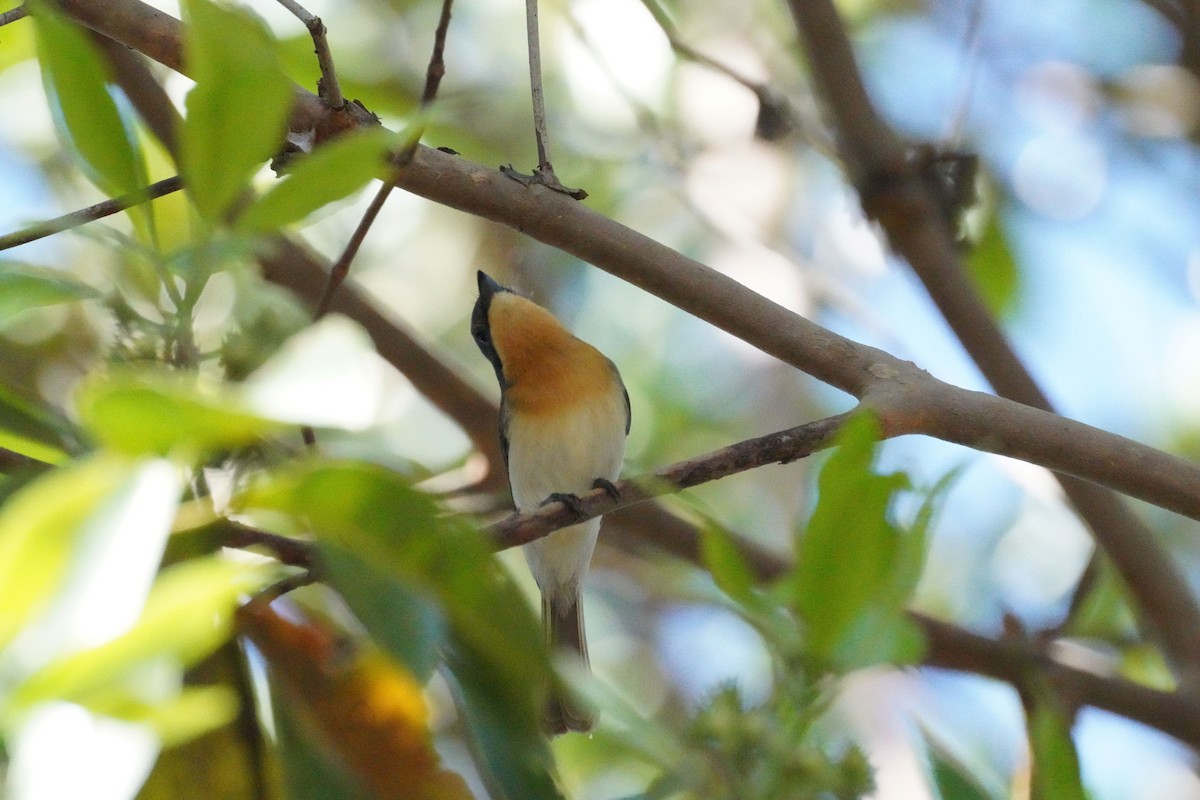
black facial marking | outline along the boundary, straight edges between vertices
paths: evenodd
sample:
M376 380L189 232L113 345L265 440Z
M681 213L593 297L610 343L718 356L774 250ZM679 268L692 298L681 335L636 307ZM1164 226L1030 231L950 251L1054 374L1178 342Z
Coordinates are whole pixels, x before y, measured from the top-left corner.
M500 359L492 341L488 312L492 299L496 294L510 290L500 285L480 269L477 274L479 296L473 309L471 321L471 333L478 347L485 357L492 363L502 387L505 383Z

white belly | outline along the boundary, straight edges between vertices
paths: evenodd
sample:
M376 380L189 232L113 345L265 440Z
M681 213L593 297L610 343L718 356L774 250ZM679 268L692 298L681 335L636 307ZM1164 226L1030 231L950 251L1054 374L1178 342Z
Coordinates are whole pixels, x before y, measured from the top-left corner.
M591 404L584 410L567 410L548 420L544 416L532 423L517 416L510 417L508 427L509 446L508 463L514 502L520 512L534 511L552 493L582 494L591 490L596 479L617 480L624 457L626 414L623 397L618 394L605 403ZM534 578L543 592L554 594L565 591L575 592L587 569L600 527L600 519L593 519L579 525L559 530L525 546L525 554Z

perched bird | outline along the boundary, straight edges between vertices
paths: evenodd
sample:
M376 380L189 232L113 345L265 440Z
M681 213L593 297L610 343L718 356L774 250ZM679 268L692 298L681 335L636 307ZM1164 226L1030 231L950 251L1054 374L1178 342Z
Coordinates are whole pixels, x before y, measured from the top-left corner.
M631 419L628 395L615 365L595 348L572 335L551 313L478 271L479 297L473 309L471 328L476 343L495 368L501 389L500 434L514 504L519 512L529 512L554 499L577 506L578 494L601 486L613 494L622 463ZM527 563L541 591L543 622L553 652L569 651L588 667L581 590L601 525L598 518L558 530L524 546ZM554 733L590 730L595 721L590 712L551 689L545 712L546 727Z

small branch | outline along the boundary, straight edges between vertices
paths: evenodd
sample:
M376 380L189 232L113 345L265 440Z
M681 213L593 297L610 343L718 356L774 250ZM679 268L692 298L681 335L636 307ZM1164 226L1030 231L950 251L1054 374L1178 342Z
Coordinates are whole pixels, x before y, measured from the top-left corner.
M318 94L327 101L331 109L340 110L346 105L337 77L327 39L327 30L321 19L309 12L293 0L279 0L277 1L301 21L309 31L312 38L321 74L318 86Z
M382 184L339 258L332 266L324 289L316 307L315 318L320 319L326 314L335 293L348 276L351 264L391 192L395 187L399 172L409 165L419 141L419 135L413 135L403 148L392 157L394 171ZM423 112L433 103L445 72L444 51L453 0L443 0L442 10L435 33L434 45L427 71L426 80L421 105ZM306 442L309 436L306 432Z
M788 463L808 456L829 446L838 430L852 411L768 435L740 442L704 455L674 463L650 473L616 482L619 497L614 498L603 488L579 496L578 511L560 503L552 503L534 512L513 515L487 527L500 549L521 545L542 537L557 529L672 493L772 463Z
M1068 666L1040 649L1020 640L994 640L918 613L912 613L910 617L922 627L928 642L928 653L924 663L929 666L977 674L1018 686L1022 685L1031 673L1042 673L1070 704L1084 704L1105 710L1152 727L1200 750L1200 697L1187 691L1164 692L1115 676L1110 676Z
M698 50L684 40L667 14L657 0L642 0L643 5L651 15L666 37L669 45L680 58L696 63L722 74L755 94L759 104L759 114L756 135L767 141L775 141L793 130L805 128L798 114L784 96L765 83L754 80L724 63ZM805 130L806 140L823 153L831 155L834 151L833 142L826 137L818 137L809 130Z
M314 320L319 320L328 312L335 293L348 276L350 266L395 184L393 180L387 180L380 187L339 257L330 268L324 289L318 301L314 315Z
M1200 747L1200 698L1186 691L1162 692L1117 677L1105 676L1068 666L1027 642L1015 640L996 641L917 612L910 612L910 618L925 631L928 647L924 665L988 676L1020 687L1032 671L1044 674L1068 701L1107 710L1162 731L1196 747ZM786 462L801 458L827 446L847 415L839 415L738 444L665 467L647 476L619 482L620 500L616 502L601 489L580 497L581 506L589 517L631 506L646 499L778 461ZM293 580L307 584L316 562L316 543L275 534L224 519L212 524L219 527L225 547L264 547L274 552L282 563L310 570ZM578 518L560 502L532 514L511 517L487 528L499 550L529 542L556 529L577 522ZM680 525L671 537L643 537L617 542L632 549L657 548L702 567L698 534L693 526ZM746 540L733 540L759 581L773 581L791 570L787 562Z
M619 497L614 498L603 488L579 496L578 512L560 502L549 504L535 512L514 515L486 527L498 551L526 544L561 528L659 497L773 463L791 463L830 446L837 432L852 412L847 412L782 431L743 441L701 456L677 462L647 474L616 482ZM311 570L315 568L314 543L269 532L226 519L214 522L225 546L239 548L262 546L272 550L282 563Z
M445 73L444 52L448 29L451 19L453 0L443 0L439 22L435 31L434 47L427 70L425 86L422 95L421 105L423 109L428 108L436 97L442 79Z
M316 583L319 579L317 575L307 570L286 577L267 587L254 596L248 603L264 603L268 604L299 588Z
M29 15L27 9L22 5L8 11L0 13L0 27L24 18Z
M316 571L317 564L315 543L262 530L227 519L222 519L210 524L220 533L222 544L227 547L241 549L256 547L263 547L273 552L278 560L283 564L302 568L311 573Z
M28 227L0 237L0 251L12 248L95 221L120 212L146 201L180 190L182 186L182 179L176 176L156 182L137 194L106 200L83 209L46 221Z
M550 147L546 120L540 52L539 19L538 0L525 0L528 56L535 138L538 157L538 165L531 175L523 175L510 167L502 168L503 173L526 186L539 184L579 200L586 198L587 193L580 189L572 189L564 186L554 173L550 158Z
M540 50L539 19L538 0L525 0L527 31L528 61L529 66L535 136L538 159L538 169L542 170L549 176L553 176L553 169L550 163L548 133L546 125Z

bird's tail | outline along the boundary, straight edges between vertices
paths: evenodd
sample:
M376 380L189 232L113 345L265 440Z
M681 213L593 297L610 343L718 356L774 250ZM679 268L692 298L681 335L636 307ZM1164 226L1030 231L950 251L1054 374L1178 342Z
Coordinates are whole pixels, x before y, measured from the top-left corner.
M585 633L582 602L578 592L562 594L553 597L549 592L542 592L543 623L546 630L552 656L558 656L565 651L580 661L585 671L590 669ZM562 687L551 685L544 710L543 720L548 731L554 735L570 731L589 732L595 724L594 712L567 694Z

